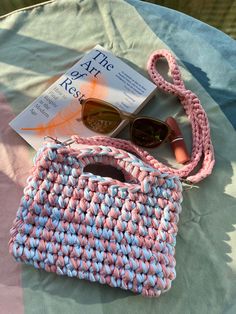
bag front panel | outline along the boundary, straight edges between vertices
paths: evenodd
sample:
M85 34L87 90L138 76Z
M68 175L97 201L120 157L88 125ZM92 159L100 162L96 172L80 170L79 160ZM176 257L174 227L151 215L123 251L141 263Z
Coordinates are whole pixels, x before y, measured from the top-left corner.
M42 156L38 156L32 176L28 180L15 222L11 232L10 251L16 259L50 272L107 284L113 287L118 287L151 296L155 296L170 288L171 282L175 277L175 261L174 257L178 219L181 208L180 204L182 199L181 188L178 178L169 176L157 177L149 192L145 193L137 189L137 185L127 183L126 185L118 181L111 181L106 178L83 172L84 160L78 157L58 153L56 149L51 148Z

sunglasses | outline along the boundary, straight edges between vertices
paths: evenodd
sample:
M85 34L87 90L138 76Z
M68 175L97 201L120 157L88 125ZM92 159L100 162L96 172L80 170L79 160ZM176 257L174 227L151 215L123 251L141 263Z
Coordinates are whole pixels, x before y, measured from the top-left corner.
M129 120L130 131L130 135L131 141L139 146L150 148L153 148L158 146L167 140L171 133L171 130L167 123L157 119L153 119L148 117L142 117L122 111L115 107L111 104L104 101L92 98L89 98L81 101L82 109L82 120L84 125L89 129L97 133L104 134L108 134L112 132L125 120Z

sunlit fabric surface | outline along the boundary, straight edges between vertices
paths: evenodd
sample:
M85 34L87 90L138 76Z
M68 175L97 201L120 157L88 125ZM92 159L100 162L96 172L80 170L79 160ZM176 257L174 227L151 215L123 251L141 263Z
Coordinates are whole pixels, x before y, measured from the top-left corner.
M235 66L235 41L222 33L198 21L171 10L138 1L59 0L10 14L0 20L0 116L1 144L0 208L1 212L0 251L1 256L0 279L0 313L90 313L154 313L235 313L236 236L235 232L236 218L236 175L235 92L236 73ZM150 54L155 50L163 48L170 49L177 57L186 86L199 96L202 104L208 114L216 157L216 165L212 175L195 187L184 191L183 210L181 214L176 248L177 276L170 291L157 299L150 299L117 289L95 283L58 276L17 264L8 254L9 230L12 224L32 162L32 157L35 152L8 126L8 122L25 108L58 77L96 44L104 46L147 77L146 63ZM189 150L191 150L191 133L187 119L178 101L172 96L157 92L155 97L143 109L143 114L164 119L171 115L177 119L185 136ZM175 165L170 148L168 144L151 152L162 161ZM119 136L128 139L128 133L125 129ZM162 74L167 70L165 64L161 64Z

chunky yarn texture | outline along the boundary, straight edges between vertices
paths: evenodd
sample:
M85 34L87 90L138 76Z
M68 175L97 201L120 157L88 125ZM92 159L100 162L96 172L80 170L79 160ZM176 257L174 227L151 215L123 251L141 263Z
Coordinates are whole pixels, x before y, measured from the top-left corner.
M168 290L175 275L175 248L178 222L182 198L182 186L180 180L184 179L195 184L211 174L215 161L207 116L197 96L191 91L186 89L182 80L178 66L173 56L167 50L158 50L151 55L147 66L149 75L159 88L168 93L172 93L178 97L191 123L193 140L191 160L180 169L175 169L161 163L147 152L127 141L102 136L87 138L71 137L75 142L74 148L56 143L47 143L38 152L35 158L33 171L28 180L11 232L10 251L17 261L21 261L39 268L62 275L95 281L128 290L148 296L159 296L161 292ZM85 166L97 163L111 165L123 172L125 183L108 177L101 177L85 171ZM167 82L157 71L156 63L163 56L167 60L174 83ZM192 172L202 159L202 165L195 175Z
M58 144L48 143L37 153L32 174L29 178L11 233L10 251L17 261L21 261L39 268L62 275L95 281L124 289L128 289L146 296L159 296L160 292L169 290L172 280L176 277L174 256L179 215L181 209L182 189L179 177L163 173L143 162L132 154L120 149L99 145L77 149L68 147ZM114 166L123 172L127 182L121 182L111 178L98 176L84 171L84 167L92 163L102 163Z
M191 90L187 90L181 77L181 73L175 58L167 49L154 51L150 56L147 64L147 68L149 75L154 83L162 90L167 93L177 96L186 113L192 128L192 148L191 161L178 170L159 163L159 168L166 172L175 174L182 178L186 178L190 183L196 183L202 180L211 174L215 163L214 151L211 139L209 121L206 113L202 106L198 97ZM173 83L166 81L157 70L158 65L157 64L159 60L164 58L167 61ZM197 173L191 174L192 170L196 168L202 158L202 163L201 167ZM153 163L156 163L155 159Z

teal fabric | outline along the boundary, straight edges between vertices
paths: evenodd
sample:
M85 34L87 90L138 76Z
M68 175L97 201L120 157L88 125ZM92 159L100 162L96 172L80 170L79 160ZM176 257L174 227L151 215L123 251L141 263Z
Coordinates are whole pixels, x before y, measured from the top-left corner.
M234 128L220 108L219 104L210 96L202 81L198 81L180 59L178 59L186 86L198 95L209 117L213 142L216 154L216 165L212 175L194 188L184 191L183 210L180 219L176 250L177 276L170 291L158 298L145 298L122 290L80 280L63 277L36 270L28 266L23 266L22 283L24 290L24 311L28 314L55 313L59 314L88 313L115 313L154 313L236 313L236 284L236 255L235 251L236 237L235 231L236 217L236 179L236 151L235 144L236 136ZM152 51L163 48L170 49L178 56L179 49L186 44L185 37L179 34L177 48L166 45L158 31L167 21L159 17L159 26L155 24L155 9L140 9L140 2L136 1L104 0L60 0L11 14L0 20L0 63L1 69L0 88L15 114L19 113L49 86L56 78L73 64L87 51L97 44L105 47L146 76L146 64L148 57ZM188 148L191 149L191 130L181 107L175 97L157 91L156 97L149 102L143 110L144 114L163 119L170 115L175 116L179 121L187 142ZM152 152L161 161L175 165L170 149L167 145ZM228 59L222 56L221 63L214 66L223 68L228 66ZM186 50L185 54L191 64L195 64L196 59ZM225 78L220 75L216 85L225 84ZM128 132L124 129L119 136L128 138ZM189 46L193 47L194 43L187 37ZM201 58L209 58L206 50ZM141 8L150 8L147 3ZM228 84L229 90L233 81ZM166 70L164 64L162 70Z
M236 41L222 32L208 25L182 13L163 7L157 5L147 4L141 1L131 0L127 0L130 4L134 5L139 13L155 34L176 53L186 67L191 73L201 84L204 88L219 105L226 116L236 129L236 108L235 103L236 97L236 93L235 89L236 85Z

